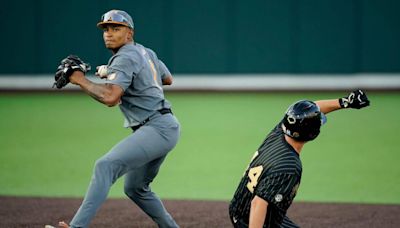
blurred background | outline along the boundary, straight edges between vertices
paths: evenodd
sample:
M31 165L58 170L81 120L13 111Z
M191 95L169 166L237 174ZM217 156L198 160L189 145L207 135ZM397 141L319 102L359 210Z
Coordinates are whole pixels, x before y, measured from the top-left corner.
M162 197L171 198L229 200L249 160L267 133L281 118L288 105L300 99L312 100L342 97L355 88L367 89L372 106L362 111L349 110L333 113L319 140L311 143L302 157L304 169L302 184L297 199L307 201L334 201L388 203L400 203L400 175L397 130L400 126L397 116L400 106L400 1L396 0L217 0L201 0L196 1L172 0L139 1L135 0L79 0L59 1L42 0L28 1L5 1L0 9L2 34L0 38L3 53L0 62L0 195L43 196L83 196L90 178L94 161L130 132L122 129L122 116L117 108L111 109L102 106L82 93L63 93L78 88L72 85L61 91L51 89L54 72L61 59L70 54L75 54L95 66L107 63L112 54L103 46L102 31L95 27L102 14L111 9L123 9L132 16L135 24L135 41L153 49L166 64L175 77L174 85L166 88L166 96L173 104L174 112L182 123L181 141L165 162L153 186ZM115 197L123 196L122 185L119 181L110 194Z
M182 76L185 80L177 80L177 85L171 89L192 89L195 83L204 86L225 86L219 81L189 83L186 77L207 76L221 76L242 77L244 73L250 80L254 76L270 76L270 84L259 80L252 84L247 80L246 86L264 85L256 89L270 89L271 84L276 83L273 76L283 76L290 90L293 81L300 78L298 86L302 85L304 76L324 76L322 80L330 79L330 87L338 86L342 89L346 81L339 77L329 78L334 75L348 77L347 87L355 87L359 85L366 87L398 89L400 83L396 77L383 77L393 74L397 75L400 70L400 13L400 2L396 0L323 0L285 0L281 1L263 0L240 1L236 0L217 0L188 1L182 0L130 1L100 0L96 1L62 1L36 0L34 1L11 1L4 4L0 11L2 17L1 26L5 32L0 38L3 52L0 63L0 77L3 77L3 87L16 85L4 80L5 76L22 76L37 77L51 75L62 58L69 54L77 54L84 60L95 66L107 63L111 53L103 47L102 31L95 27L102 14L111 9L122 9L131 14L135 23L135 40L155 50L158 55L176 76ZM366 82L356 76L362 74L372 81ZM244 84L236 77L230 83ZM323 89L327 81L320 81ZM32 87L40 81L33 81ZM315 83L321 78L313 78ZM381 75L380 81L375 79ZM277 85L282 89L286 87ZM304 86L298 89L308 88Z

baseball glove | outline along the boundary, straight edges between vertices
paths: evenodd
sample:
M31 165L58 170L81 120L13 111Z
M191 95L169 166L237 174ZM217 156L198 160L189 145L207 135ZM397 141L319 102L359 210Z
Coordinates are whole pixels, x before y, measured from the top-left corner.
M60 65L59 65L55 74L55 82L53 86L58 87L56 88L60 89L64 87L70 82L69 79L73 72L78 70L84 73L84 74L89 71L90 71L91 68L89 64L84 62L77 56L73 55L69 55L69 56L62 60Z

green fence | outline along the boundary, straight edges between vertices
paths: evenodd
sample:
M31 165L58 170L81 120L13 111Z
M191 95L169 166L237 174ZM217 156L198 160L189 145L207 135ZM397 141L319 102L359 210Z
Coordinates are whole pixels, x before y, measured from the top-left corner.
M101 31L95 26L101 15L109 9L116 8L128 11L134 18L136 30L135 40L155 50L174 73L344 73L367 72L400 72L400 1L396 0L223 0L179 0L129 1L101 0L97 1L81 0L57 1L45 0L5 1L0 9L2 34L0 38L3 52L0 63L0 74L40 74L53 72L60 59L71 53L77 54L94 65L105 64L111 54L104 48Z

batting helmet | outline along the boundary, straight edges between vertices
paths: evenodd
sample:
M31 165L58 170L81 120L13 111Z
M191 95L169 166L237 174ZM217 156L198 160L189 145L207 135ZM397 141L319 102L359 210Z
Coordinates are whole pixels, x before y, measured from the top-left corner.
M326 122L326 116L321 112L319 107L314 102L306 100L300 100L289 107L286 112L283 121L283 130L285 134L294 139L298 141L310 141L316 138L319 134L321 125Z
M124 11L120 10L111 10L106 13L102 15L101 20L96 26L102 29L105 25L110 24L114 24L123 25L128 27L132 29L134 29L134 24L132 19L130 15Z

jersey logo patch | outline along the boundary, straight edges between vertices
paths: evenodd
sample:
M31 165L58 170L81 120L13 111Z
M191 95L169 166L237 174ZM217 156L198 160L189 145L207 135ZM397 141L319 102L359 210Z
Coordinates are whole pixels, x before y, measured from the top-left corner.
M280 194L277 194L274 198L276 202L281 202L283 198L284 197Z
M116 77L116 73L111 73L113 74L109 74L107 77L107 80L114 80Z

